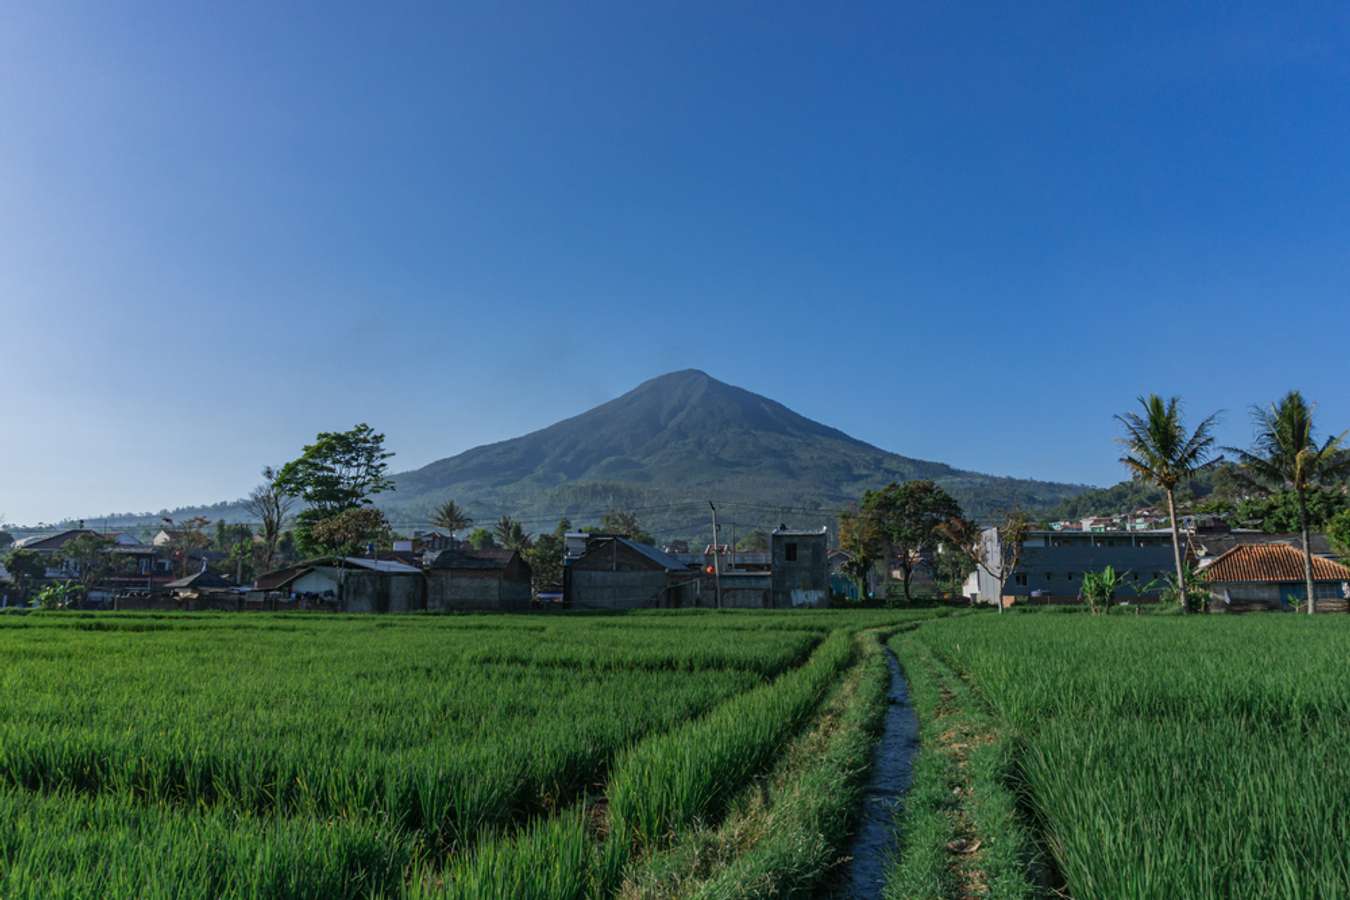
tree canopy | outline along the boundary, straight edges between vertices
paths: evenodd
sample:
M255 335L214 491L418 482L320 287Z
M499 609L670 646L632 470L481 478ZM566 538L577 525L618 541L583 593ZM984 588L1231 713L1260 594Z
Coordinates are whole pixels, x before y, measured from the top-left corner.
M387 474L387 460L395 454L384 449L385 435L375 432L368 424L362 423L345 432L324 432L317 435L315 442L304 447L300 457L285 464L277 474L277 481L287 494L299 497L322 518L347 509L370 504L373 496L394 488L394 484Z

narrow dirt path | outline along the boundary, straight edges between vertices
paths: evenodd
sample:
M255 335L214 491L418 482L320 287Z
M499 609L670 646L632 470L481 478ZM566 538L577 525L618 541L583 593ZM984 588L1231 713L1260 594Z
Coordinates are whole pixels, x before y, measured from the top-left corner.
M861 899L880 897L886 880L886 869L895 848L895 821L899 807L911 783L913 762L919 746L919 721L909 698L908 687L895 654L888 647L885 652L890 673L888 703L883 732L875 747L870 778L864 793L861 817L848 851L850 858L841 889L836 896Z

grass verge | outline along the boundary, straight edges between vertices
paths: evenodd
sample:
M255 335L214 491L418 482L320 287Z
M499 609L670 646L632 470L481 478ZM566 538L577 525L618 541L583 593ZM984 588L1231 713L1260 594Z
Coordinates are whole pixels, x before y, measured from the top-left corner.
M738 796L719 827L694 827L670 848L628 868L619 896L626 898L719 897L777 897L807 895L830 875L841 860L840 852L858 812L873 746L884 718L889 675L879 638L874 634L859 635L860 660L826 697L811 728L788 744L777 765Z
M911 633L901 633L889 642L902 664L920 723L921 747L914 766L914 780L897 823L899 852L889 871L885 895L890 900L920 897L973 897L1024 898L1041 896L1031 876L1037 856L1032 833L1021 821L1011 784L1014 762L1013 744L968 687Z

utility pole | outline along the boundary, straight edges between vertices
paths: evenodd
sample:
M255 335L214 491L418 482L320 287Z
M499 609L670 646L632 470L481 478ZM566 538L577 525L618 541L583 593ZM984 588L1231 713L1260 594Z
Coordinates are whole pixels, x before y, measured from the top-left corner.
M719 536L717 518L717 511L715 505L709 500L709 505L712 511L713 545L713 555L715 595L715 605L719 610L722 605L721 601L720 580L720 557Z

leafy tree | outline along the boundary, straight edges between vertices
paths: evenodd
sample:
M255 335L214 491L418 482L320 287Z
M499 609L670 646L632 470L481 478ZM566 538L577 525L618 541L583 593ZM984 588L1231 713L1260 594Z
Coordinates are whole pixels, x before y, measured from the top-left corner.
M311 509L318 511L320 519L356 507L370 505L372 496L393 489L393 480L387 476L387 462L394 454L384 449L384 434L376 433L368 424L362 423L345 432L324 432L318 434L314 443L304 447L300 457L284 465L276 476L276 480L289 495L302 498Z
M57 558L68 565L80 587L86 591L115 570L116 560L107 552L111 543L104 538L91 534L81 534L66 543L59 551Z
M447 530L451 536L456 532L466 529L472 526L474 520L452 499L448 499L434 509L431 519L433 525Z
M12 534L0 527L0 549L8 548L15 540Z
M1252 410L1256 432L1251 450L1231 449L1242 465L1242 474L1255 490L1267 492L1290 491L1296 496L1303 549L1308 614L1314 613L1315 601L1310 534L1309 494L1318 488L1338 483L1350 469L1350 455L1342 451L1345 432L1318 443L1313 419L1314 408L1296 391L1290 391L1285 397L1267 407Z
M1092 614L1104 613L1108 615L1123 580L1109 564L1100 572L1089 571L1083 574L1080 590L1080 598L1087 603Z
M1256 526L1269 533L1286 533L1299 531L1302 525L1299 499L1296 492L1289 490L1281 490L1273 493L1261 494L1247 498L1237 504L1233 519L1242 524ZM1321 529L1336 515L1350 506L1350 498L1340 488L1312 488L1306 494L1304 501L1310 529Z
M768 532L761 529L756 529L743 536L737 543L737 550L748 552L767 552L770 547L770 536Z
M1342 510L1326 523L1325 529L1332 544L1340 555L1350 555L1350 507Z
M643 530L635 513L622 510L612 510L604 514L599 529L602 533L623 535L639 543L648 544L654 544L654 537Z
M531 547L532 539L519 522L512 519L504 514L495 525L493 534L497 544L508 549L519 551L523 551Z
M486 529L480 527L473 530L468 536L467 541L471 548L475 550L479 550L496 547L496 543L491 532Z
M4 557L4 565L14 582L20 598L24 598L45 575L47 566L43 556L35 551L20 548L11 551Z
M276 470L267 465L262 471L263 483L253 489L244 502L244 507L259 523L259 535L262 539L258 561L264 571L270 571L275 567L280 544L294 500L287 492Z
M868 598L870 593L867 579L879 559L883 558L886 552L885 543L874 517L857 509L844 511L839 517L839 547L849 554L849 558L843 565L845 573L857 583L860 598Z
M1126 451L1120 460L1138 480L1156 485L1165 495L1171 527L1175 569L1181 593L1185 595L1185 573L1176 506L1176 490L1210 464L1215 440L1212 433L1217 420L1217 414L1207 417L1190 433L1184 426L1179 398L1173 397L1166 401L1156 394L1138 398L1144 414L1126 413L1115 417L1124 427L1126 434L1120 441Z
M563 577L563 566L565 547L565 536L571 527L570 522L564 517L552 533L542 533L534 540L533 545L525 551L524 555L532 570L532 582L536 592L546 588L562 585Z
M966 580L976 567L967 555L956 552L942 544L935 555L934 575L942 591L948 595L959 596Z
M910 587L914 573L936 549L940 537L938 529L945 523L962 516L960 505L939 486L929 480L916 480L899 484L893 483L878 491L869 491L864 494L861 505L862 514L873 521L878 532L900 568L902 576L902 591L906 603L912 602Z
M387 544L389 537L389 526L382 512L372 507L355 507L338 512L315 523L310 530L310 538L316 546L333 555L351 556L362 553L368 543Z

